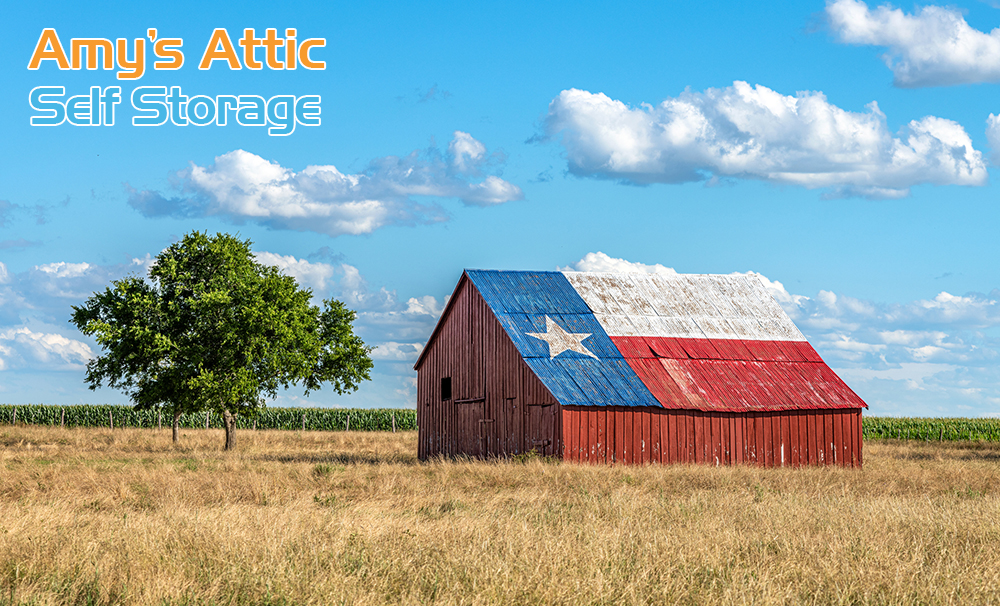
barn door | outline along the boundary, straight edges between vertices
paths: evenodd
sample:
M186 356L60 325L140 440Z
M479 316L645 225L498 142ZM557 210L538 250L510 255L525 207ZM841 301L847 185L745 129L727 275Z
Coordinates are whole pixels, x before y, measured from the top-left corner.
M557 447L556 420L557 406L553 404L529 404L525 409L526 420L525 435L525 452L534 450L539 454L545 456L555 456Z
M486 445L484 441L484 433L487 429L484 425L484 402L481 398L474 401L456 401L457 433L458 450L456 454L474 457L482 457L486 452Z

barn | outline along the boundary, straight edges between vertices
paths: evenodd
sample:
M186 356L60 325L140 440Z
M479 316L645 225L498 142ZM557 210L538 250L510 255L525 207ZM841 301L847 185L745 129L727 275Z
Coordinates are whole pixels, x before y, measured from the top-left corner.
M660 463L752 464L763 466L838 465L860 468L862 461L861 411L868 406L827 365L754 275L668 275L637 273L465 270L415 365L418 377L419 458L445 456L500 457L532 451L570 461L635 464Z

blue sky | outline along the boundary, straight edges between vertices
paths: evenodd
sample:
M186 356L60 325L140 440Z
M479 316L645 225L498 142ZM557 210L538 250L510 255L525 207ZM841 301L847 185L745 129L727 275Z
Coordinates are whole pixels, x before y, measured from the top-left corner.
M288 391L275 404L319 406L412 406L416 398L412 363L464 268L674 270L684 273L756 272L824 357L879 415L1000 416L1000 280L995 233L1000 221L993 176L1000 153L1000 95L1000 10L982 2L896 6L839 0L834 2L704 3L344 3L134 4L22 3L6 9L7 34L0 47L0 402L125 402L117 391L85 389L83 366L100 348L67 324L71 307L128 272L142 274L155 254L190 230L227 231L251 239L262 261L281 266L320 296L340 297L359 312L357 331L376 348L373 380L352 396ZM259 126L134 126L130 94L136 87L175 87L188 96L320 96L321 124L275 137ZM129 47L155 27L159 38L182 38L185 63L178 71L153 70L151 47L141 79L118 79L114 70L61 70L53 59L26 68L44 29L54 28L68 53L72 38L128 39ZM230 70L222 61L199 71L199 60L215 28L226 28L235 46L244 29L296 29L296 39L325 38L310 56L326 63L322 70ZM65 87L66 97L116 85L122 89L114 126L31 126L30 90L42 86Z

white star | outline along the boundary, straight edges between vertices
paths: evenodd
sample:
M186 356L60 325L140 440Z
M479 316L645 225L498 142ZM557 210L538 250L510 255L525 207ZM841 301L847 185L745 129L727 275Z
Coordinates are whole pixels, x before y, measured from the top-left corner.
M597 359L597 356L587 349L582 343L583 340L591 336L592 333L570 333L561 328L556 322L546 315L546 333L524 333L530 336L546 341L549 344L550 360L567 350L574 351Z

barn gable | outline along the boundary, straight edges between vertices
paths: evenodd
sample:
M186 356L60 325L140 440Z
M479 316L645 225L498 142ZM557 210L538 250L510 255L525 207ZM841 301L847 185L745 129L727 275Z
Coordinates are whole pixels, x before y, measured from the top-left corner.
M421 459L437 455L499 456L520 453L534 449L548 455L558 455L561 415L557 414L558 402L528 366L473 284L463 274L415 366L418 372L418 401L417 416L420 429L418 455ZM442 393L445 381L450 393Z

